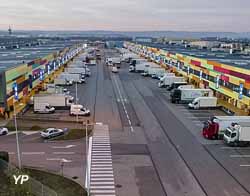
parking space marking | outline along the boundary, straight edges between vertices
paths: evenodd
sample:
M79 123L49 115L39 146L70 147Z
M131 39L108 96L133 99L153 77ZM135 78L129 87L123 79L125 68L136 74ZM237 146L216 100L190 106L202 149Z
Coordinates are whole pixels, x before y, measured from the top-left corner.
M250 167L250 165L240 165L240 167Z
M238 154L234 155L230 155L231 158L250 158L250 155L241 155Z

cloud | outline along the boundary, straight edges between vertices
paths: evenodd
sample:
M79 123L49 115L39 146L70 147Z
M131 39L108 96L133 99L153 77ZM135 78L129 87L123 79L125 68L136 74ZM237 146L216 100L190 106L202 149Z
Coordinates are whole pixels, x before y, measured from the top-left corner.
M128 0L124 1L118 0L109 0L105 1L97 0L62 0L58 1L48 0L37 1L31 0L1 0L0 9L0 16L1 20L0 25L0 29L6 29L10 23L16 29L28 29L51 30L126 30L130 31L141 30L178 30L201 31L250 31L250 26L247 24L250 17L250 0L218 0L214 1L200 0L183 0L179 1L171 0Z

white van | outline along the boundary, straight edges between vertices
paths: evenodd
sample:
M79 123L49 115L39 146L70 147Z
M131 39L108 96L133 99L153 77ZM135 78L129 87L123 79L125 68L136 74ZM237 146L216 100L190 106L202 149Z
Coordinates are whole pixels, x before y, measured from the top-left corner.
M72 104L70 110L70 115L74 115L77 116L75 115L84 116L90 116L90 110L86 108L85 109L82 105L76 104Z

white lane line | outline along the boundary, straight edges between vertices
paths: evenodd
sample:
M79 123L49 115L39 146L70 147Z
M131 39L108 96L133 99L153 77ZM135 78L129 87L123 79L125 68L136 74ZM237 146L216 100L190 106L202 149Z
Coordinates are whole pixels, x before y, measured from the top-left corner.
M98 177L112 177L113 180L114 175L112 174L91 174L91 180L93 176L94 178L96 177L100 178Z
M91 171L91 174L113 174L113 171Z
M90 190L91 193L115 193L115 190Z
M112 164L101 164L97 165L99 164L95 165L97 164L92 164L93 169L95 167L112 167Z
M243 147L230 147L224 146L222 147L221 148L221 149L225 149L236 150L250 150L249 146L248 148L246 147L241 148Z
M46 153L44 152L22 152L23 155L44 155Z
M102 153L92 153L92 156L111 156L111 153L110 152L106 153L104 152Z
M91 186L92 189L113 189L116 187L112 186L107 186L109 185L105 186Z
M230 155L231 158L250 158L250 155Z
M92 164L112 164L112 161L92 161Z
M103 161L101 160L106 161L112 161L112 159L110 158L94 158L91 160L96 161Z
M250 167L250 165L240 165L240 167Z
M102 171L113 170L113 168L111 167L102 167L100 168L96 167L92 167L91 170L94 171Z
M92 176L91 181L110 181L114 182L114 179L112 178L107 178L109 177L105 178L97 178L93 177Z
M123 106L124 111L126 114L127 119L132 133L133 131L134 133L134 128L133 127L129 116L125 105L124 102L120 89L118 85L118 83L115 77L114 76L114 81L116 85L118 91L119 97L120 95L121 102Z
M60 155L58 154L67 155L71 155L76 153L74 152L53 152L53 154L55 154Z
M113 182L109 182L105 181L107 182L91 182L91 185L114 185L114 180Z

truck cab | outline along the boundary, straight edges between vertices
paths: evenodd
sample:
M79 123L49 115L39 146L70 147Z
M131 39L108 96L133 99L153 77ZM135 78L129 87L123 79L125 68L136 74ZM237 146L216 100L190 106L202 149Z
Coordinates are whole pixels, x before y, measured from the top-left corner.
M70 110L70 115L86 116L90 116L90 110L86 108L85 108L81 105L72 104Z
M179 103L181 100L181 90L179 89L173 89L175 90L171 91L170 95L171 99L171 102L174 103Z
M231 145L235 143L237 142L235 141L237 141L239 137L239 133L240 125L239 126L236 122L235 125L233 122L232 125L226 129L226 130L224 134L223 139L226 144Z
M215 121L216 120L212 118L212 119L205 121L204 124L202 134L204 138L211 139L216 139L218 138L219 124Z
M224 134L223 139L226 144L230 146L245 146L250 144L250 123L248 122L240 122L238 123L232 123L226 130Z

